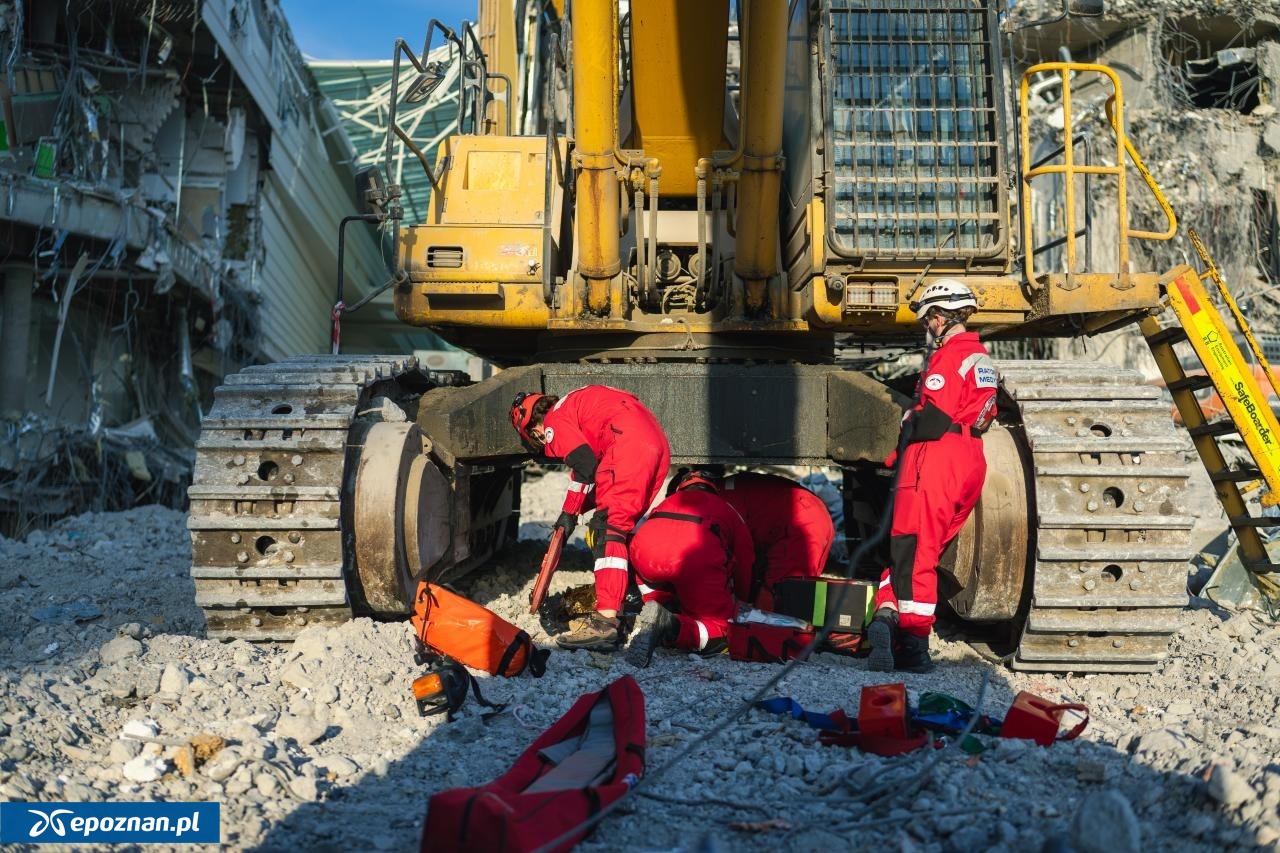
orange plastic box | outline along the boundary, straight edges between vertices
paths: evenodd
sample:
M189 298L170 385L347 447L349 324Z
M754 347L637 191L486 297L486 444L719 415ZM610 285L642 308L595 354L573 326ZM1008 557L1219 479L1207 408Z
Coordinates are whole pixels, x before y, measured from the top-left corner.
M872 736L899 739L906 738L908 733L908 710L905 684L901 682L889 684L862 687L858 717L858 729L860 733Z

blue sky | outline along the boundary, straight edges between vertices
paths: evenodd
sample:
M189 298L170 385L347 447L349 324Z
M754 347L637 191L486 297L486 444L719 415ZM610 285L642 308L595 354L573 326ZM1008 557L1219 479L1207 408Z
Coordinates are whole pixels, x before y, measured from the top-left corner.
M478 13L475 0L323 0L280 0L299 48L307 57L324 60L391 59L395 38L403 38L416 52L422 49L428 21L434 17L455 30L463 19L474 21ZM441 40L437 32L436 43Z

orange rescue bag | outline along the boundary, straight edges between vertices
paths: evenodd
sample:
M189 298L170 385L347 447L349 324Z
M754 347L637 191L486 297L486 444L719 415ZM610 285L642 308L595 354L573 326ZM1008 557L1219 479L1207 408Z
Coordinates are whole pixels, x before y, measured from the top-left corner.
M513 677L527 670L537 678L544 674L549 650L535 648L529 634L486 608L438 585L423 581L418 586L411 620L418 639L428 650L446 656L470 667L506 677Z

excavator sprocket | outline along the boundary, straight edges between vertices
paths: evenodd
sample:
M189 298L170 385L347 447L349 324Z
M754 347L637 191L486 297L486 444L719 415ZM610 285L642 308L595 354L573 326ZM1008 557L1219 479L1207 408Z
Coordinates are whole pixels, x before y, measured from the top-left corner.
M1186 584L1193 547L1190 535L1196 516L1188 490L1189 467L1195 463L1189 438L1173 425L1169 403L1135 371L1100 364L1001 361L998 365L1005 390L1018 409L1034 482L1030 606L1011 665L1018 670L1150 672L1163 660L1188 600Z
M192 539L192 570L197 605L203 609L210 638L289 641L308 625L340 623L371 609L353 562L352 508L343 506L353 491L353 454L359 453L357 419L401 421L404 430L415 430L399 407L439 377L419 370L415 358L388 356L315 356L250 367L225 379L202 426L190 495L189 527Z

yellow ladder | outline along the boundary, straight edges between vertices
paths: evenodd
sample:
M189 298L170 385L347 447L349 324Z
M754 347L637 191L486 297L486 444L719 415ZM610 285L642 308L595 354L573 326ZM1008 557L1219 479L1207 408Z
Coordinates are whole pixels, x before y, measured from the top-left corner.
M1237 538L1241 562L1251 574L1254 587L1274 602L1280 601L1280 582L1266 575L1280 571L1280 566L1272 562L1259 528L1280 527L1280 517L1250 515L1240 484L1262 480L1268 488L1261 501L1265 507L1280 504L1280 426L1253 372L1203 282L1211 279L1273 389L1277 388L1275 377L1245 320L1198 236L1191 230L1189 236L1208 269L1202 275L1185 266L1174 270L1167 285L1168 301L1180 324L1163 328L1155 316L1145 318L1139 325L1218 496ZM1239 435L1256 466L1237 470L1231 469L1217 441L1227 435ZM1194 392L1211 387L1218 392L1229 417L1208 421ZM1187 375L1173 345L1188 342L1205 374Z

